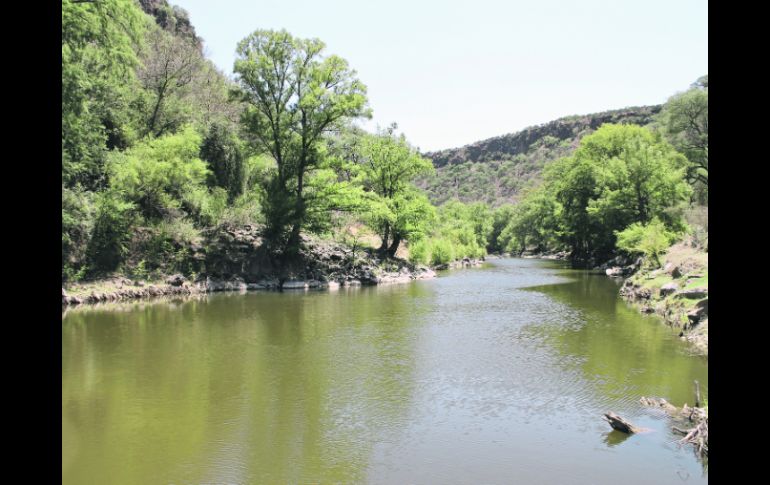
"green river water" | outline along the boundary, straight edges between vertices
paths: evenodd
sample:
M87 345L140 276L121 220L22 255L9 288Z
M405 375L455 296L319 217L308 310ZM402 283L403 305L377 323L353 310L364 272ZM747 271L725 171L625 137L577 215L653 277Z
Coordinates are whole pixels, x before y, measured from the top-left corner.
M689 347L655 317L642 315L618 298L619 283L603 276L567 269L559 262L501 258L478 268L448 271L437 279L390 286L311 292L216 294L197 299L119 304L68 309L62 319L62 484L281 484L285 483L488 484L707 484L707 473L690 448L680 448L664 414L640 405L640 396L663 397L676 405L693 404L692 380L697 379L708 390L708 359L691 355ZM611 430L601 415L610 410L652 431L628 437Z

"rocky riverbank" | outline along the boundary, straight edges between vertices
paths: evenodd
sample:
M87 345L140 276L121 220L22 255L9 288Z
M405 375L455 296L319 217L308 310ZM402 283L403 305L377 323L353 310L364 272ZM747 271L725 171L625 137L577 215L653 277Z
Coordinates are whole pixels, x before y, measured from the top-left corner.
M402 283L435 277L436 273L431 268L413 264L401 258L383 258L371 249L354 248L335 242L305 237L299 256L290 263L278 263L279 259L265 246L256 228L248 226L238 230L228 230L210 234L206 244L192 249L191 258L200 263L201 273L186 276L181 274L145 279L118 276L70 285L62 289L62 305L72 305L120 301L143 298L192 295L223 291L333 289L344 287ZM459 261L452 266L467 266L481 264L476 260Z
M620 291L621 296L638 306L642 312L658 314L671 326L680 330L680 337L692 343L696 352L704 355L708 355L708 254L686 243L680 243L671 247L662 262L662 267L655 269L641 269L626 279ZM627 272L624 268L617 276L625 276ZM610 268L606 273L610 275Z

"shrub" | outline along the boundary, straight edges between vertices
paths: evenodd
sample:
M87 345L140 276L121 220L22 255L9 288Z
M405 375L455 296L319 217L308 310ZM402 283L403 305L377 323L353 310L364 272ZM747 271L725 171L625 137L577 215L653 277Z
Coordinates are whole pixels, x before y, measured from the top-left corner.
M96 195L96 218L92 235L87 251L87 258L91 267L97 272L110 271L117 269L127 252L127 246L131 236L131 231L136 221L134 204L123 200L120 196L110 190Z
M62 281L71 281L81 279L86 270L84 263L86 252L91 236L95 220L94 193L87 191L83 191L78 188L70 189L62 187Z
M427 241L423 240L418 240L420 241L413 242L409 244L409 258L410 262L417 264L426 264L429 262L430 252L430 247Z
M446 264L455 259L454 252L452 245L447 239L436 239L431 245L431 264L434 265Z
M205 163L198 158L200 141L200 136L191 128L187 128L179 133L158 138L145 140L123 153L113 153L110 163L111 186L129 201L135 203L147 220L159 220L174 214L184 200L190 204L190 197L194 201L204 187L208 171Z
M621 250L631 254L642 254L646 256L648 260L657 266L660 266L659 256L664 253L668 248L677 238L677 234L667 230L664 224L659 219L654 219L646 225L636 223L632 224L622 231L616 232L617 240L616 247Z

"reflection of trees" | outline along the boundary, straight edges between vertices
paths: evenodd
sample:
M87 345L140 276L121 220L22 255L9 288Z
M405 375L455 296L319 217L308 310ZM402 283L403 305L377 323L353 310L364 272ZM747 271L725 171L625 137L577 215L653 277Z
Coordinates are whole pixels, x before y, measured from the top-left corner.
M543 293L579 311L581 324L566 327L563 321L547 324L540 328L554 344L554 348L565 356L577 356L583 358L580 367L589 382L595 382L602 387L602 392L614 398L620 397L637 399L643 395L661 396L678 406L692 401L692 381L708 382L706 359L688 356L685 345L671 336L673 330L662 323L658 317L644 315L618 297L618 283L606 277L576 271L569 275L577 280L569 283L536 287L532 290Z
M309 479L347 482L364 480L371 448L391 424L403 421L410 404L414 366L412 321L420 311L413 293L427 290L419 285L324 293L216 295L206 301L191 301L173 306L163 303L121 312L106 311L69 312L62 323L62 417L71 427L63 441L79 443L69 470L63 470L63 483L77 483L95 478L113 483L138 483L150 481L183 481L296 482Z

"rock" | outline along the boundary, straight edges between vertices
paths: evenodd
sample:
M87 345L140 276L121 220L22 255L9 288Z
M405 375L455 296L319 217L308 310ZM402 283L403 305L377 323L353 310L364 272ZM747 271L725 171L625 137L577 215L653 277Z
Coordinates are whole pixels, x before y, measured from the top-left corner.
M699 299L707 297L708 293L708 288L694 288L692 289L684 290L677 293L676 296L680 298L695 299Z
M628 274L628 270L625 268L619 267L615 267L609 268L605 270L606 275L612 277L620 277L624 276Z
M264 279L256 283L268 289L278 289L279 287L279 281L276 279Z
M143 287L145 286L145 282L140 280L138 280L134 282L134 285L138 287Z
M677 292L678 288L678 284L675 282L671 282L664 285L660 288L660 296L663 297L674 293Z
M652 295L652 291L648 288L640 288L636 290L635 294L636 298L641 299L650 299Z
M166 279L166 283L172 286L178 287L183 285L185 283L186 279L183 275L179 274L176 274L171 276Z
M308 283L304 281L300 280L290 280L284 282L281 287L283 290L290 289L308 289Z
M708 299L704 299L697 303L694 308L687 313L687 317L692 327L708 316Z
M261 284L257 283L248 283L247 286L247 290L262 290L267 288Z

